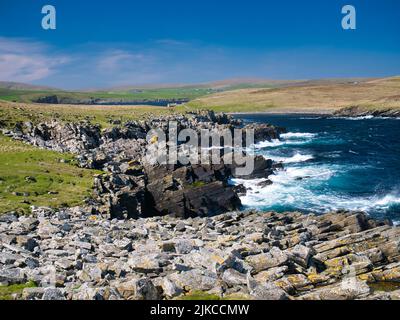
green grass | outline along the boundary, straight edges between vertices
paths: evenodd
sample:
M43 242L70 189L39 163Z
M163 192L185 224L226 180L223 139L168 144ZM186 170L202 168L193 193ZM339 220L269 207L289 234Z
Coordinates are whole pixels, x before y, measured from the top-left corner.
M0 88L0 100L28 103L36 100L41 97L56 95L59 98L66 98L79 100L98 99L111 99L124 101L137 100L141 101L163 99L187 99L191 100L206 96L217 92L240 89L253 88L271 88L275 86L268 84L260 84L244 83L242 84L234 84L225 86L218 89L198 85L167 88L118 89L106 91L100 91L82 92L74 91L52 90L38 90L16 89Z
M99 171L78 168L74 162L73 156L68 154L62 154L55 152L36 148L0 135L0 213L15 211L22 213L28 213L31 205L56 207L71 206L81 204L83 200L91 195L93 182L93 174L100 173ZM62 159L70 163L61 163Z
M219 295L211 294L201 291L193 291L185 295L178 297L178 300L221 300L221 297L217 296Z
M12 295L15 294L22 294L23 289L26 288L31 288L36 287L36 284L32 281L27 282L29 283L23 284L19 284L7 286L0 286L0 300L11 300L13 299Z
M196 188L197 187L201 187L206 185L206 182L202 181L196 181L192 183L191 186Z
M60 98L79 99L115 99L123 101L136 100L174 99L194 99L214 92L216 91L204 88L181 87L183 88L144 89L125 91L106 91L84 92L73 92L53 90L20 90L0 88L0 99L8 101L21 102L31 102L41 97L55 95Z
M105 106L83 105L72 105L40 104L10 103L4 101L0 101L0 127L4 127L13 129L16 123L21 122L30 121L35 124L48 121L55 119L62 122L77 122L83 120L89 121L93 124L99 124L102 128L106 128L112 126L112 122L116 120L123 122L130 120L140 120L151 119L158 115L167 115L176 112L175 108L171 108L147 106Z
M113 91L98 93L99 95L104 94L118 98L122 97L125 99L136 99L140 100L145 99L149 100L156 99L194 99L215 92L215 90L205 88L185 87L180 88L171 88L149 89L145 89L133 91Z
M246 112L262 112L275 107L273 104L269 104L267 103L259 105L255 105L248 103L234 103L221 105L215 104L208 104L203 102L199 100L194 100L186 103L186 110L189 111L205 110L207 109L212 110L216 112L235 113Z

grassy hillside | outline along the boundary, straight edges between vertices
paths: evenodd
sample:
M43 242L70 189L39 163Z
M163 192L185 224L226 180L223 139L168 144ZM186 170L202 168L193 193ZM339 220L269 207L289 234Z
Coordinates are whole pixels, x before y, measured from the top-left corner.
M36 148L0 135L0 213L12 211L28 212L31 205L41 206L40 205L55 207L76 205L82 203L85 197L88 197L91 193L93 181L93 175L101 172L78 168L74 163L72 155L64 154Z
M73 121L86 120L100 124L104 129L117 121L138 120L149 118L159 115L163 115L200 109L212 109L216 111L233 112L261 112L265 111L278 112L323 112L328 113L344 107L355 106L373 109L400 108L400 77L382 79L353 81L347 80L323 80L280 84L279 88L250 88L226 91L200 97L191 101L184 106L171 108L148 106L110 106L43 104L0 102L0 126L13 127L19 121L41 122L55 118L64 121ZM157 97L155 88L152 94ZM171 89L161 89L167 91Z
M326 82L308 82L301 84L276 88L256 89L245 89L221 92L194 100L187 104L191 109L204 108L210 108L218 111L233 112L284 111L314 112L318 111L323 112L330 112L344 107L355 106L361 106L365 108L373 108L377 109L390 108L400 108L400 77L394 77L392 78L378 79L366 81Z
M87 120L95 124L99 124L104 128L111 126L112 123L118 120L124 122L130 120L139 120L153 117L160 114L170 114L177 110L163 107L143 106L116 106L74 105L35 104L27 103L16 103L0 101L0 126L13 128L15 123L29 121L36 123L47 121L52 119L56 119L67 122L74 122L82 120Z
M15 102L31 102L42 97L55 95L59 98L66 98L78 100L101 99L115 99L123 101L136 100L174 99L193 99L213 92L212 90L204 89L182 88L149 89L139 90L130 92L126 91L94 92L72 92L53 90L22 90L16 89L0 88L0 99Z
M166 85L158 87L154 86L122 87L109 89L80 92L76 91L66 91L38 86L34 86L26 84L9 82L0 82L0 100L16 102L31 102L43 97L56 95L60 99L72 99L76 100L111 99L123 102L126 101L139 100L180 99L186 99L190 100L209 95L214 93L232 90L251 88L274 88L291 85L301 84L303 81L264 80L256 79L231 79L227 80L200 84L186 85Z
M57 89L45 86L35 85L23 83L8 81L0 81L0 87L1 89L20 90L29 90L33 91L40 90L55 90Z

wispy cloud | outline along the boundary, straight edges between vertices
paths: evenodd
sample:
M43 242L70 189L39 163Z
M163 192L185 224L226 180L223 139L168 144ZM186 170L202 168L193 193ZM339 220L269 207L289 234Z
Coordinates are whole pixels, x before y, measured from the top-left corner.
M125 69L133 66L137 66L143 63L146 63L146 56L140 53L136 53L122 50L110 50L112 51L107 51L100 55L97 61L97 67L99 71L106 72L110 72L112 73L117 72L121 72Z
M103 80L96 86L109 86L132 85L156 83L199 82L227 77L236 76L235 65L238 66L235 61L235 54L224 48L216 46L207 45L195 42L187 42L170 39L162 39L140 45L128 44L119 44L113 45L114 49L110 50L108 44L97 46L93 51L97 52L88 63L92 65L91 74L96 74L96 78ZM251 74L253 63L249 63L243 68L243 63L240 63L242 69Z
M50 55L49 52L49 48L44 44L24 39L13 39L0 37L0 80L23 82L30 82L43 79L49 76L61 65L67 62L68 58L66 56Z
M87 43L61 49L28 39L0 38L0 80L24 82L47 85L68 89L99 88L156 83L187 83L202 82L227 78L248 77L256 77L282 79L298 79L325 77L368 76L391 75L400 69L399 54L388 55L350 50L339 50L331 48L300 48L279 50L231 48L196 42L162 39L140 44L128 43Z

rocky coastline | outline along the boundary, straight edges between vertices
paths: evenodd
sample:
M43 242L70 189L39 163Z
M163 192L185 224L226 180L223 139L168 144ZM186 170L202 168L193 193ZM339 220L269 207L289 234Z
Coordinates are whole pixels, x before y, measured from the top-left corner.
M230 185L228 181L234 175L235 164L224 164L222 157L220 164L190 164L156 165L148 163L144 156L150 144L145 137L150 130L160 128L167 132L171 121L179 124L178 131L189 128L200 134L201 129L218 130L253 129L255 142L276 139L285 129L263 124L252 124L245 126L238 120L224 114L217 115L212 112L202 112L183 115L176 115L154 119L146 122L130 122L102 130L97 126L87 122L75 123L62 123L55 121L34 125L30 122L18 124L13 130L3 130L4 134L35 146L61 152L67 152L75 154L80 167L101 170L105 173L97 176L94 182L94 199L89 200L93 205L93 211L115 218L135 218L162 215L172 215L184 218L199 216L210 216L234 210L240 209L241 205L238 194L245 191L243 187ZM246 179L262 178L267 180L277 165L261 156L253 156L255 169Z
M197 291L218 298L263 299L400 299L400 291L397 285L400 281L400 229L391 225L390 221L374 221L361 212L336 212L317 216L291 212L285 213L241 211L240 194L247 192L243 186L234 186L229 183L238 164L221 163L217 165L192 164L156 165L148 163L143 156L150 143L146 138L147 133L154 128L168 129L170 121L178 122L179 130L190 128L199 132L201 128L217 130L244 128L254 129L256 142L277 139L286 129L264 124L251 124L246 126L238 120L226 115L209 111L162 117L147 121L119 124L104 130L88 122L72 123L51 122L35 124L29 122L19 123L12 129L3 129L3 134L41 148L75 154L80 167L104 171L95 177L93 195L81 207L53 209L33 206L31 215L27 216L11 212L0 215L0 283L4 285L22 284L32 280L38 287L27 288L15 299L176 299ZM260 156L254 156L255 169L248 179L260 178L265 183L271 183L268 177L282 166Z
M386 118L399 118L400 116L400 111L399 109L389 108L379 108L381 109L373 108L366 108L355 106L351 107L343 108L333 113L334 116L345 117L366 117L368 116Z

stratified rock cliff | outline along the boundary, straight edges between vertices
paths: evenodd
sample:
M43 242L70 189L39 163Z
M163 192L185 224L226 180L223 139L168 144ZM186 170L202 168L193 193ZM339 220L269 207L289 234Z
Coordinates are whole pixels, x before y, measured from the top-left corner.
M146 122L130 122L101 131L99 127L86 122L76 123L64 123L57 121L35 125L31 123L20 123L8 135L42 148L46 148L62 152L74 153L81 167L104 170L106 173L95 178L94 204L93 209L102 214L108 214L113 218L129 218L148 217L156 215L171 215L184 218L198 216L210 216L238 209L242 206L237 193L238 188L229 184L228 180L233 176L238 165L234 163L228 164L221 158L220 164L181 164L167 165L149 164L144 157L149 144L146 140L147 133L152 129L160 128L168 132L171 121L177 124L177 130L192 129L200 136L201 129L221 131L226 129L233 133L235 128L254 129L255 142L280 138L279 135L284 129L264 124L253 124L243 127L242 123L224 114L215 114L211 111L155 118ZM273 173L273 162L260 156L251 156L254 161L254 170L245 179L266 178ZM245 134L241 139L246 140Z

